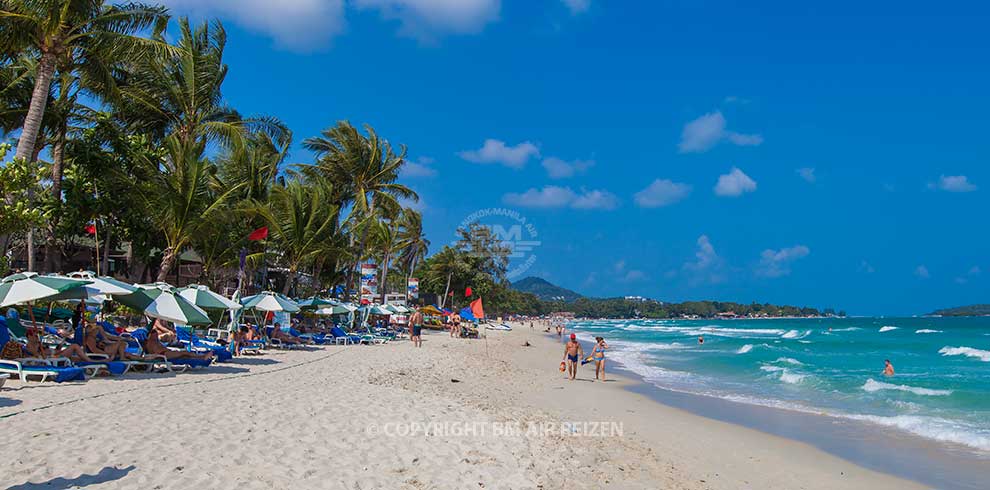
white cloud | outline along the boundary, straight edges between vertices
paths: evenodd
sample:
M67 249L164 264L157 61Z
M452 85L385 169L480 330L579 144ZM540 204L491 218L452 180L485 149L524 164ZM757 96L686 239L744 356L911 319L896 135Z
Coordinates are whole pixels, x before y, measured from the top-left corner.
M753 192L757 189L757 183L737 167L732 167L729 173L720 175L714 190L716 195L726 197L738 197L744 193Z
M715 111L703 115L685 125L682 131L681 140L678 147L681 153L699 153L707 151L722 141L728 141L738 146L757 146L763 143L763 137L758 134L744 134L726 130L726 119L720 111Z
M724 261L716 252L707 235L702 235L697 240L697 250L695 254L695 260L687 262L681 267L689 276L691 282L696 284L708 282L713 284L720 283L725 281L724 268Z
M639 270L630 270L621 278L622 282L631 282L643 280L646 276L644 272Z
M926 279L930 277L930 273L926 266L920 265L915 268L914 273L917 276L921 278Z
M399 34L423 41L432 41L445 34L473 34L481 31L487 24L498 20L501 4L501 0L351 0L352 5L360 9L377 9L385 19L397 19L401 25Z
M588 11L591 5L591 0L560 0L565 4L572 14L576 15L584 12Z
M778 250L767 249L762 252L759 264L756 271L757 275L772 278L784 276L790 274L790 266L793 262L810 254L810 250L807 246L801 245L795 246Z
M634 199L638 206L646 208L656 208L670 205L682 200L688 196L692 190L691 186L687 184L674 182L667 179L657 179L646 188L634 194Z
M568 178L580 173L584 172L596 163L592 160L582 160L566 161L556 157L549 157L543 160L542 164L550 178L555 179Z
M929 188L936 189L948 192L954 192L958 193L967 192L971 192L977 190L977 186L968 181L968 177L964 175L952 176L941 175L938 181L929 184Z
M502 141L494 139L486 139L482 147L478 150L464 151L457 154L462 158L473 163L498 163L513 168L521 168L526 165L530 158L535 156L539 156L539 150L536 145L528 141L523 142L513 146L508 146Z
M616 196L609 192L601 190L592 190L578 194L570 206L579 209L602 209L609 210L617 208L619 202Z
M414 161L407 160L401 169L401 176L412 178L423 177L432 177L438 172L430 166L434 161L434 159L429 157L421 157Z
M162 3L178 14L188 14L203 18L215 16L228 19L248 29L270 35L279 46L300 51L320 50L335 36L343 33L346 27L346 7L379 11L384 18L398 20L401 26L398 33L424 41L430 41L448 34L471 34L479 32L488 24L499 19L501 0L348 0L177 0L162 0Z
M250 30L267 34L273 38L278 46L295 50L308 51L321 48L334 36L343 32L345 27L344 0L237 0L164 0L160 2L175 12L203 18L217 16L231 19L236 23Z
M522 193L508 193L503 196L503 201L507 204L525 207L548 208L561 208L568 207L576 209L614 209L618 204L618 199L612 194L606 191L596 190L576 192L569 187L563 187L549 185L540 189L532 188Z
M796 170L796 173L804 180L810 183L815 183L817 179L814 168L804 167Z

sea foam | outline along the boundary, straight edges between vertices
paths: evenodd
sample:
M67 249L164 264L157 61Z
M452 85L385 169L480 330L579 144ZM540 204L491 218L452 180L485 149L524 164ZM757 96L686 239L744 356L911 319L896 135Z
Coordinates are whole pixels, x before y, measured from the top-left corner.
M863 390L869 392L875 392L883 390L889 390L902 391L924 396L947 396L952 394L953 390L945 390L933 389L903 385L892 384L868 379L862 387Z
M942 333L942 330L924 329L919 329L914 332L917 334L923 334L938 333Z
M946 346L937 351L944 356L951 356L962 355L979 359L984 362L990 362L990 351L982 350L964 346L954 347Z
M880 334L881 333L899 329L895 326L884 326L879 329Z
M744 354L749 352L753 349L753 345L751 344L745 344L735 352L738 354Z

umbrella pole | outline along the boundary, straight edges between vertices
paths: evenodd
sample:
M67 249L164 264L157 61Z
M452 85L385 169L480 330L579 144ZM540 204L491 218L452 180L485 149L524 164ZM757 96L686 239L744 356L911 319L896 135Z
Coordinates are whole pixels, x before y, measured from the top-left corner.
M33 329L34 328L36 328L36 323L35 316L33 312L33 304L30 302L28 302L29 315L31 319Z

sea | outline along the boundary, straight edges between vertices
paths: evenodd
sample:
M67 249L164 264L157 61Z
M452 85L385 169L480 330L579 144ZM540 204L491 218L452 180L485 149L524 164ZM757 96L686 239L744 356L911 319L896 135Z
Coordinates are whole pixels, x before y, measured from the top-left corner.
M931 440L990 457L990 317L924 318L851 318L723 320L590 320L570 322L569 326L585 342L602 335L609 345L608 359L661 389L745 403L853 420ZM887 358L893 363L896 374L888 377L882 374Z

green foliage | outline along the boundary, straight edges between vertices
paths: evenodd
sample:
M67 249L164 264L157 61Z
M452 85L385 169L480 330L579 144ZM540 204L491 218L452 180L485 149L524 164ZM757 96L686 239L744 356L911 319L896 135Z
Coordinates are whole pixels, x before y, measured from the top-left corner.
M36 166L23 159L15 159L0 166L0 195L4 196L0 203L0 235L4 235L21 233L27 230L33 225L37 226L43 222L44 215L42 210L33 204L32 195L37 195L42 190L34 170ZM0 145L0 159L2 159L10 149L10 145Z
M972 305L936 310L929 315L948 316L986 316L990 315L990 304L976 304Z
M561 300L569 302L574 301L582 297L580 294L568 289L557 286L541 278L529 276L513 283L512 287L519 291L531 293L535 295L542 300L557 301Z

